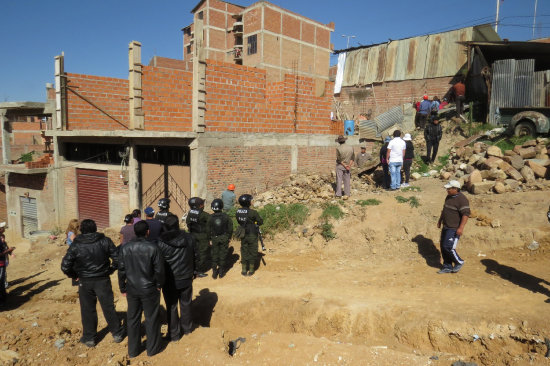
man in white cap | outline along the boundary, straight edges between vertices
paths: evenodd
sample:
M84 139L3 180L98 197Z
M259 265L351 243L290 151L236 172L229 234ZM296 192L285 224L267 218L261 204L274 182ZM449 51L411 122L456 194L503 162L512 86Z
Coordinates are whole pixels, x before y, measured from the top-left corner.
M451 273L457 273L462 267L464 262L457 253L456 249L459 239L463 232L464 228L471 213L468 200L463 193L460 192L461 184L457 180L452 180L443 186L447 189L447 196L445 200L442 212L437 225L438 229L443 224L440 240L441 253L443 260L443 266L438 274Z

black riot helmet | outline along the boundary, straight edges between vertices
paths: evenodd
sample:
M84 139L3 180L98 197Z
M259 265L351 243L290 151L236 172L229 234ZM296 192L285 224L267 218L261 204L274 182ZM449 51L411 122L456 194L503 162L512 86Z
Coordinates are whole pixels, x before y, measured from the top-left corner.
M217 212L219 212L223 210L224 204L223 206L223 201L220 199L214 199L211 204L211 207L212 211Z
M250 207L253 197L249 194L242 194L238 199L239 204L243 207Z
M170 199L168 198L163 198L158 201L158 206L161 210L164 209L169 209L170 205Z
M188 203L191 209L199 209L203 204L204 206L204 201L202 198L198 197L193 197L189 199Z

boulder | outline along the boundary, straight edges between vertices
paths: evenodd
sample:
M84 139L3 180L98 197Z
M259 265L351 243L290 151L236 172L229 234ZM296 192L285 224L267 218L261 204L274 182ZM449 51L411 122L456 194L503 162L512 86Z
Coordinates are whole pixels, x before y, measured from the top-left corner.
M459 165L459 169L465 171L467 166L467 164L463 163Z
M509 168L513 168L512 167L510 164L503 160L499 165L498 168L504 171L508 170Z
M468 179L467 182L471 184L478 183L482 182L483 180L482 176L480 171L476 169L471 173L470 174Z
M520 150L522 149L521 145L516 145L515 147L514 145L513 152L519 155L520 154Z
M481 170L480 173L483 179L488 179L489 177L489 170Z
M496 193L501 194L506 192L506 185L501 182L496 182L493 188Z
M472 165L476 164L481 157L481 156L477 154L473 154L468 160L468 164Z
M503 171L497 168L494 168L489 171L489 178L487 179L496 180L504 180L507 178L507 174Z
M526 147L528 148L523 148L519 149L519 154L522 159L528 159L535 158L537 154L535 148L533 147Z
M528 166L524 166L521 170L520 173L527 183L530 183L535 181L535 176L533 170L529 167Z
M517 180L513 179L506 179L504 182L509 191L516 191L519 187L520 183ZM519 175L519 172L518 173Z
M518 155L517 153L512 150L505 150L504 153L505 156L511 156Z
M494 186L495 183L491 181L486 181L488 182L483 182L475 183L470 186L470 192L473 194L479 194L486 193L491 190Z
M500 158L504 156L501 149L497 146L489 146L487 150L487 156L492 156Z
M537 145L537 141L535 140L529 140L524 143L523 143L522 147L533 147Z
M526 163L531 169L536 177L543 178L545 178L547 173L547 167L543 166L532 160L527 160Z
M519 182L524 180L524 179L521 173L517 170L512 167L504 171L510 178Z
M467 146L465 147L464 148L463 157L464 159L468 159L473 155L474 151L472 147L468 146Z
M427 173L432 177L434 177L438 175L438 171L436 170L431 170Z
M441 178L445 180L449 180L451 178L452 174L449 172L444 172L441 174Z
M479 154L485 151L486 151L487 145L481 142L475 142L474 145L473 149L474 153Z
M503 160L497 157L493 156L490 157L484 161L483 166L485 169L489 169L498 168L499 166L503 161Z
M467 174L471 174L475 169L472 165L467 165L465 171Z
M414 172L416 173L412 173L411 176L414 180L418 180L422 177L421 174Z
M524 162L522 158L518 155L512 155L514 156L510 156L510 160L509 162L516 170L520 170L524 165Z

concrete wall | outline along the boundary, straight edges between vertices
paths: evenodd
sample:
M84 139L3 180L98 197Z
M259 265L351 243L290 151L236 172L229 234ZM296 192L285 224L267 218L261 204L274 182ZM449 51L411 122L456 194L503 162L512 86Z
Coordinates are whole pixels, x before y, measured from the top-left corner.
M20 197L35 198L37 203L38 225L38 230L53 230L57 225L56 221L55 206L53 203L54 195L53 181L51 176L44 174L34 174L30 175L13 173L7 173L8 179L6 197L6 202L8 209L8 224L12 233L18 237L22 237L22 225Z
M7 220L7 214L6 195L5 176L3 175L1 176L0 177L0 222L6 222Z

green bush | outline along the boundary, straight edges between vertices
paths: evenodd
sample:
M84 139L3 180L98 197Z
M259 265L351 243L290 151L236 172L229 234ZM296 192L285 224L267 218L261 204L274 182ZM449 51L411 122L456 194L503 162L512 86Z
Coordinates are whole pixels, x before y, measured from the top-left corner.
M403 203L408 202L411 207L416 208L420 206L420 204L418 200L415 196L411 196L410 198L406 198L402 196L396 196L395 198L399 203Z
M340 205L332 204L325 204L323 207L323 211L321 215L321 219L327 219L331 217L337 219L341 219L344 215L344 213L339 206Z
M258 210L258 212L263 219L264 223L261 227L263 233L270 235L287 230L296 225L302 225L309 215L309 210L304 204L292 204L288 205L282 204L279 205L269 204Z
M506 137L502 139L498 140L494 142L486 142L489 144L499 147L503 152L507 150L513 150L513 148L517 145L521 145L527 141L533 139L533 137L531 136L522 136L520 137L514 136L510 137Z
M24 163L25 162L31 162L32 160L32 156L37 152L33 151L30 151L30 152L23 154L20 156L19 160Z
M382 202L376 199L368 199L366 200L360 200L356 201L356 205L357 204L364 207L365 206L375 206L380 204Z
M416 155L414 158L413 172L420 173L420 174L425 173L427 173L430 169L428 165L429 164L426 164L420 155Z
M333 225L327 221L321 225L322 230L321 234L323 238L327 241L331 240L336 238L336 234L333 231Z
M469 136L473 136L483 132L491 130L495 128L493 125L485 123L475 123L475 122L468 125L468 134Z

